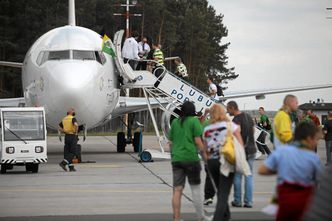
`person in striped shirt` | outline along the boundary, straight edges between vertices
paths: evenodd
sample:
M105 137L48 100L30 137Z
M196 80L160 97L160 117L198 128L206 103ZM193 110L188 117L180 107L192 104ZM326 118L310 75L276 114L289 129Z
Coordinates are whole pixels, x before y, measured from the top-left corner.
M162 67L164 64L164 57L163 53L161 49L161 45L159 44L153 44L154 53L153 54L153 60L157 61L156 62L153 69L153 73L158 77L163 73L163 69Z
M188 78L187 68L186 67L182 61L181 58L176 58L174 62L176 66L176 69L175 74L179 77L185 80L189 79Z

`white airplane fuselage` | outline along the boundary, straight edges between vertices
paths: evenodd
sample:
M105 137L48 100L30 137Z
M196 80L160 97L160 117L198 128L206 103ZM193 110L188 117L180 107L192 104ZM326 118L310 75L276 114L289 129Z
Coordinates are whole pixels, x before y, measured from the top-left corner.
M55 128L66 114L67 109L71 107L75 108L77 118L80 124L85 124L89 128L102 124L105 120L110 118L111 114L118 102L120 91L117 87L117 78L115 74L114 63L110 56L102 52L102 40L99 34L89 29L76 26L65 26L51 30L39 38L32 46L27 53L22 68L22 81L26 106L42 106L45 108L48 126Z

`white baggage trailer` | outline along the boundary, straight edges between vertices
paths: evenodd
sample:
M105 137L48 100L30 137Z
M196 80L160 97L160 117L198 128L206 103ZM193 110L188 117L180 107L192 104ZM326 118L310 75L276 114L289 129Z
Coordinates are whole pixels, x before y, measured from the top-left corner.
M39 163L47 163L47 137L44 107L17 107L15 108L0 108L0 131L1 129L0 138L0 153L1 173L5 173L16 165L21 166L25 166L27 172L38 173Z

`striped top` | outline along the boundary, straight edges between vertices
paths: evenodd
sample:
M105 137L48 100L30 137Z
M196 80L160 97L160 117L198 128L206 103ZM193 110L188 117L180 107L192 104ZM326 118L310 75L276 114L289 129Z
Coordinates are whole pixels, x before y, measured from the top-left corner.
M187 71L187 70L186 66L182 63L180 63L177 67L176 71L179 75L183 77L187 77L188 76Z
M153 59L157 61L158 62L157 66L165 64L164 63L164 57L163 52L159 49L158 48L156 49L155 50L153 54Z

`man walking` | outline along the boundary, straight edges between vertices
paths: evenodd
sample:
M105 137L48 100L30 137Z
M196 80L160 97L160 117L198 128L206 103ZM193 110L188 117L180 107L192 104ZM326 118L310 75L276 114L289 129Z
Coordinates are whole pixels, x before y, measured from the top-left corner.
M70 108L67 113L67 116L63 118L59 125L59 131L65 133L64 157L63 161L59 163L60 167L65 171L68 171L66 166L68 165L70 173L76 171L72 162L73 159L76 154L77 142L78 123L75 117L75 110L72 108Z
M227 110L230 115L234 116L233 121L236 124L240 126L241 134L245 148L246 156L252 175L253 173L253 164L255 159L256 151L254 136L254 130L255 125L252 117L248 114L240 111L236 102L231 100L227 105ZM232 206L237 207L242 207L242 180L243 174L239 173L235 173L234 180L234 201L232 202ZM248 208L252 208L253 204L253 175L245 176L245 184L244 203L244 207Z
M260 107L259 110L260 116L260 120L258 124L258 127L262 129L260 134L256 142L258 150L264 155L265 154L269 155L271 152L265 142L267 134L268 134L271 129L271 125L268 117L265 113L264 107Z

